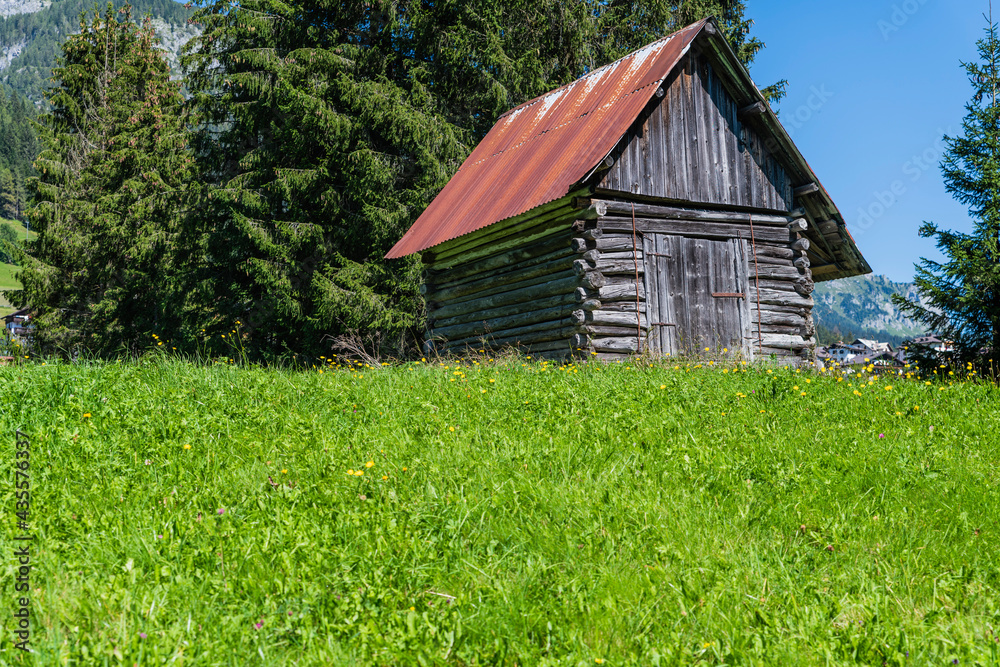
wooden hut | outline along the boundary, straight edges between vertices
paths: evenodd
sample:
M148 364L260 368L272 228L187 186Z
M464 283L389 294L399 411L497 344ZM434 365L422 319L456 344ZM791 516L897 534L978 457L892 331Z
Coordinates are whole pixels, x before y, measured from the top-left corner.
M686 28L504 114L430 206L386 256L392 258L420 252L425 266L424 290L429 314L429 341L444 351L516 345L531 353L558 356L595 353L610 358L628 354L685 355L727 351L747 358L775 354L791 362L811 358L815 342L812 314L814 282L870 272L838 210L710 18Z

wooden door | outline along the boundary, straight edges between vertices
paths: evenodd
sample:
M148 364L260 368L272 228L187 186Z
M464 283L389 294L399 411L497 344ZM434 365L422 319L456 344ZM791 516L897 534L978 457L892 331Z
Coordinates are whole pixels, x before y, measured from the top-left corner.
M705 347L712 355L727 349L730 353L741 352L749 358L752 347L747 344L751 329L748 286L747 243L741 239L715 241L660 234L646 234L643 242L645 270L646 307L650 331L644 348L656 354L676 356L694 356L706 354Z

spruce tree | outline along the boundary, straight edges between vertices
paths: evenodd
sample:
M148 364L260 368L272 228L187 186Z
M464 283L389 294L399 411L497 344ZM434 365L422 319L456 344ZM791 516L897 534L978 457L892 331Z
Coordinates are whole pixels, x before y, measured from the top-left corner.
M68 352L81 348L105 356L155 345L154 332L162 339L182 337L181 326L194 327L189 318L182 317L185 296L183 251L189 241L180 231L179 204L188 182L194 180L193 163L181 114L183 102L178 83L170 81L169 70L147 18L140 27L131 20L129 5L117 11L109 4L105 13L80 21L80 32L65 40L59 64L53 71L53 88L48 96L52 111L41 118L40 130L45 147L35 164L40 175L33 183L36 199L27 214L38 237L28 244L19 277L25 288L19 298L36 310L34 342L44 349Z
M16 93L0 85L0 168L7 168L19 179L33 174L32 163L38 153L39 145L32 124L36 114L34 110L26 100Z
M408 40L390 4L252 0L238 3L219 0L195 15L205 30L188 55L188 83L205 124L198 145L214 187L202 210L210 229L208 251L215 304L221 319L213 333L221 335L240 320L251 353L266 357L284 353L318 355L329 349L329 337L350 330L401 332L417 325L420 306L414 262L387 264L381 258L470 151L469 137L449 122L439 102L429 90L430 74L396 39ZM412 4L417 13L406 31L425 31L419 4Z
M1000 351L1000 106L997 99L1000 56L996 25L991 24L986 30L986 36L978 42L979 62L962 63L975 92L967 106L960 137L945 137L946 149L941 166L947 190L958 201L966 205L974 222L972 233L965 233L942 229L932 222L924 222L920 229L920 236L934 239L947 260L940 262L924 258L916 266L915 284L930 304L927 308L896 294L894 301L904 312L936 334L952 339L956 347L953 361L970 362L980 357L983 350Z
M17 194L15 182L15 177L11 170L6 168L0 168L0 218L16 219L18 214L18 207Z

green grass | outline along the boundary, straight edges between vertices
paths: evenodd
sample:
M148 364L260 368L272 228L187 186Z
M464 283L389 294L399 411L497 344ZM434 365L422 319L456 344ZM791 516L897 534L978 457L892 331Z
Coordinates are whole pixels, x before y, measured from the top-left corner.
M5 290L18 290L22 289L21 283L16 279L15 275L19 271L19 267L9 264L0 263L0 291ZM0 293L0 318L16 311L19 305L12 303ZM19 222L0 218L0 224L8 224L14 227L17 232L20 239L24 241L27 231L23 224ZM31 238L36 236L32 231Z
M3 465L14 466L14 428L30 433L33 546L33 657L12 650L14 494L10 481L3 486L2 664L350 665L820 665L992 665L1000 662L1000 415L997 389L986 384L879 381L859 389L859 380L767 369L603 366L564 369L527 362L292 372L194 364L150 358L139 362L84 365L34 364L0 368Z
M21 283L16 279L15 274L19 271L19 267L9 264L0 263L0 291L5 290L18 290L22 289ZM12 303L0 293L0 318L16 311L22 305Z
M16 279L15 275L20 268L11 264L4 264L0 263L0 291L12 289L17 290L23 289L21 283ZM13 227L22 241L27 238L28 232L23 223L17 221L0 218L0 224L7 224ZM4 316L16 311L19 305L11 303L0 293L0 317ZM29 236L33 239L37 236L32 231Z
M0 263L0 289L21 289L22 286L15 276L20 269L16 266L11 264L4 264Z
M23 222L11 220L0 217L0 223L4 224L8 224L12 226L18 234L18 238L23 241L28 238L29 232ZM37 234L33 231L29 233L32 240L36 238Z

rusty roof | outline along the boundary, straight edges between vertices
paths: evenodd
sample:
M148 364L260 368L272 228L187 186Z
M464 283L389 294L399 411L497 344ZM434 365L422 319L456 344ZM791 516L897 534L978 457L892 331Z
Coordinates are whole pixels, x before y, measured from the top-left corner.
M708 18L650 44L571 83L525 103L503 114L445 187L385 258L392 259L412 254L520 214L564 196L613 149L706 24Z

